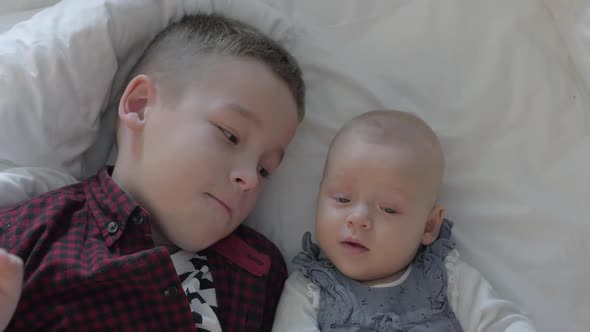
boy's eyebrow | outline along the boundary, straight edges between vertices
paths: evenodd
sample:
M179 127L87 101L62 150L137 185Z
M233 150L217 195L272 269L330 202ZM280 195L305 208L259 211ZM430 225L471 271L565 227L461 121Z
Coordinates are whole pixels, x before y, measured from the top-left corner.
M259 128L261 128L261 122L259 118L255 113L248 109L243 107L238 104L230 101L227 105L230 110L238 114L242 117L248 120L253 122ZM285 153L284 148L280 147L277 149L279 165L282 161Z
M230 110L238 114L246 119L251 121L255 123L256 126L260 128L261 127L261 123L259 118L250 110L236 103L231 102L227 104L227 105Z

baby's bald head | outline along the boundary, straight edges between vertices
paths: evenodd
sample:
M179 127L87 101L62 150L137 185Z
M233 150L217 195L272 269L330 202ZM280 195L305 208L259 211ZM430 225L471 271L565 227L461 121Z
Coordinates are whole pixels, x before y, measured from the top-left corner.
M417 116L407 112L391 110L378 110L365 113L356 117L343 126L332 141L329 152L324 173L330 168L330 161L335 154L344 153L352 153L346 148L352 143L366 143L368 149L372 145L382 146L404 151L404 155L410 157L420 175L417 185L424 185L425 192L429 196L428 201L435 203L441 187L445 161L441 145L436 134L422 119Z

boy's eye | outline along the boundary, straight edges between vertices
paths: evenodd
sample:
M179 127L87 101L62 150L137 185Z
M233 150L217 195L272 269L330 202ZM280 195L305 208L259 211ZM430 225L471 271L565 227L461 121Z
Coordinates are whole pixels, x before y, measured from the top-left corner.
M265 169L264 168L260 168L259 173L262 178L266 178L270 177L270 172L269 172Z
M383 211L389 214L396 214L397 212L397 211L391 208L383 208Z
M236 135L235 135L229 131L221 127L218 127L219 129L233 145L238 144L239 141Z

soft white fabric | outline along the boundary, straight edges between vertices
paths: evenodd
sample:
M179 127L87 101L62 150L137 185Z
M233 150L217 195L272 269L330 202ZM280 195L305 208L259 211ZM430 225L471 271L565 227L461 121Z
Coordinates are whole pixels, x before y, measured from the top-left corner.
M46 192L54 188L57 183L65 185L77 182L77 180L72 176L54 169L39 167L19 167L9 163L4 163L0 160L0 207L13 205L29 198L39 193Z
M249 223L278 244L288 262L300 248L300 234L313 226L314 200L328 143L341 123L362 111L380 107L391 107L416 112L425 118L441 136L448 162L443 192L447 215L456 222L456 237L464 259L482 272L501 294L528 311L541 331L587 331L590 321L590 265L586 264L589 248L590 219L584 206L590 201L590 4L585 0L297 0L264 0L282 13L264 10L240 0L118 0L68 0L68 6L60 5L0 37L0 169L13 168L10 172L0 172L0 205L44 191L94 172L112 150L113 126L99 126L113 120L113 113L102 111L111 93L152 34L174 18L201 5L208 10L226 10L251 23L261 25L290 41L296 30L282 19L284 14L300 25L302 37L290 47L303 64L308 88L308 115L289 151L282 169L275 173ZM5 29L57 0L0 0L0 29Z
M590 3L586 1L497 0L493 1L380 0L358 1L351 0L297 1L278 0L295 22L301 22L309 30L295 54L302 60L309 87L308 116L294 141L284 167L275 175L249 222L276 242L289 261L300 248L300 234L313 228L315 197L328 144L336 130L349 118L366 110L387 107L415 112L423 117L441 137L447 160L442 199L448 217L456 222L456 238L464 259L484 274L501 296L506 297L527 312L541 331L587 331L590 324L590 265L585 264L590 248L590 218L585 207L590 201L590 91L584 83L590 79L590 72L579 67L590 63ZM566 47L565 36L576 40L578 47Z
M587 89L590 89L590 58L586 55L590 54L590 7L587 0L563 0L559 1L551 0L543 0L543 2L549 10L553 17L558 30L563 38L564 44L568 49L572 61L575 65L580 77L584 82Z
M454 250L445 262L447 273L452 278L449 278L447 294L450 305L465 332L529 332L536 331L529 319L521 313L517 307L512 303L499 297L482 275L475 269L459 259L458 251ZM299 271L294 271L287 280L277 310L273 331L278 332L319 332L317 325L317 318L319 307L320 289L308 279ZM392 287L404 281L400 280L386 285L378 285L373 287Z

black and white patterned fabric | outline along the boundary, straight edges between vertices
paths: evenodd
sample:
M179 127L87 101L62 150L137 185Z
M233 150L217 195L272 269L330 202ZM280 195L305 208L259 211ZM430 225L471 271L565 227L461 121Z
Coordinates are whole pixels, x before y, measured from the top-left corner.
M207 257L182 250L170 255L177 273L180 279L184 290L189 300L195 323L198 328L203 331L214 332L222 332L221 326L217 317L217 302L213 280L207 261Z

